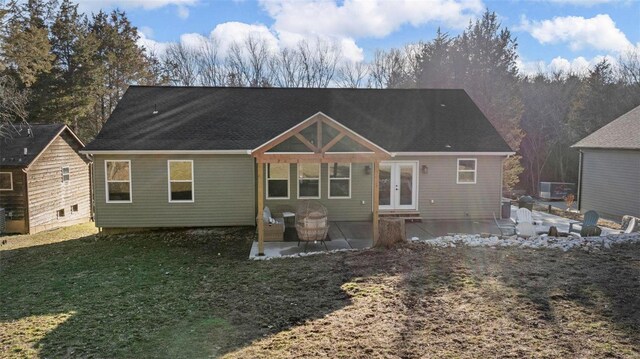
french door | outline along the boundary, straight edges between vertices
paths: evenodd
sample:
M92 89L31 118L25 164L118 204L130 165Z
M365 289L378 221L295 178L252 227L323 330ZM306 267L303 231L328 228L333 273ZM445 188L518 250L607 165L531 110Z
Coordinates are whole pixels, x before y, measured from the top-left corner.
M379 208L382 210L413 210L417 209L417 162L409 162L391 161L389 162L381 162L379 176Z

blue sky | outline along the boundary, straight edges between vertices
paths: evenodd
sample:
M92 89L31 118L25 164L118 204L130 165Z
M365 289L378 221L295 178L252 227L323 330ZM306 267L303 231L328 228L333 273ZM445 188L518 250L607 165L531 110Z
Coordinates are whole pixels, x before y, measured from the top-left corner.
M452 35L459 34L469 21L478 17L486 8L497 13L503 25L509 28L518 40L521 71L526 72L540 70L568 69L583 70L605 56L615 59L630 48L640 48L640 0L531 0L527 1L505 0L395 0L338 1L330 0L309 1L297 0L247 0L225 1L191 0L80 0L81 6L87 12L118 7L126 11L132 21L143 33L141 44L161 52L168 43L181 41L188 44L214 37L227 44L249 34L263 36L275 48L287 46L303 38L322 37L339 44L345 56L354 61L368 60L375 49L386 49L421 40L427 41L433 37L438 27Z

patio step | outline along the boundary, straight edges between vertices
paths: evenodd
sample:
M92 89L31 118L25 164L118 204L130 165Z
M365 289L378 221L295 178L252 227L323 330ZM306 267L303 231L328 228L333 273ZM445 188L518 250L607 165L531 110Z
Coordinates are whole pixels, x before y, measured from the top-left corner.
M382 218L401 218L405 220L405 222L422 222L422 218L419 212L395 211L386 211L384 212L379 212L379 217Z

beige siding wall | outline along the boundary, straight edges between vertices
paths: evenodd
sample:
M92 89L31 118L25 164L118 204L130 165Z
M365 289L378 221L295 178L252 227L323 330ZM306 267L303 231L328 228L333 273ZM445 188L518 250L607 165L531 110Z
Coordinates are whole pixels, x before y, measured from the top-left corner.
M502 163L505 157L499 156L424 156L422 157L411 157L393 158L397 160L418 161L418 209L423 219L442 219L491 218L494 211L498 216L500 212ZM477 158L477 179L476 184L456 184L457 158ZM422 172L422 165L427 165L427 174Z
M129 227L189 227L212 226L255 225L254 161L249 155L139 155L119 156L97 155L94 157L96 225L104 228ZM105 196L104 160L131 160L132 192L132 203L106 203ZM181 160L193 160L194 172L194 203L168 203L168 184L167 163L168 159Z
M604 216L616 218L626 215L640 216L640 151L602 150L583 150L582 188L581 211L595 210Z
M52 143L30 167L27 173L28 183L29 223L29 231L33 233L45 230L89 221L91 214L90 181L90 166L83 156L78 153L81 146L65 131L59 136ZM69 167L70 174L68 183L62 181L62 167ZM71 214L71 208L74 204L78 206L78 211ZM59 217L57 211L63 209L65 216Z
M96 224L100 227L176 227L254 225L256 205L255 166L250 156L195 155L183 156L175 155L152 156L148 155L114 156L97 155L94 159L95 178ZM491 218L493 212L499 213L500 204L502 161L505 157L491 156L478 156L477 184L461 185L456 184L456 156L428 156L395 158L400 161L418 161L419 200L418 209L424 219ZM372 184L373 174L366 174L365 164L352 164L352 191L350 199L328 199L328 167L325 163L321 167L321 197L319 201L327 207L331 220L356 221L372 220ZM167 159L190 159L194 160L195 203L167 203ZM130 159L132 168L132 203L105 203L104 161L108 160ZM286 210L294 211L298 202L297 193L297 165L290 164L290 198L286 200L264 200L274 213ZM421 172L421 165L428 165L428 174Z
M500 214L502 163L504 156L460 156L460 158L477 158L477 184L456 184L457 168L457 156L430 156L410 157L394 157L398 161L418 161L418 209L423 219L457 219L474 218L483 219L492 218L492 213ZM321 197L319 201L327 207L331 220L357 221L372 219L372 174L365 174L365 164L352 164L352 199L328 199L327 194L327 164L321 166ZM297 202L297 167L294 163L290 168L290 200L266 200L265 204L275 212L280 212L284 209L294 210ZM427 175L421 172L422 164L429 168Z
M327 164L321 164L321 177L320 190L321 198L317 200L328 208L329 220L352 221L367 221L372 219L372 183L373 173L365 174L365 167L367 164L357 163L353 163L351 170L351 199L344 199L328 198L328 168ZM265 200L265 205L269 207L274 212L279 213L285 210L295 212L296 206L298 202L297 175L297 164L290 164L290 195L288 200L282 199L271 199ZM368 164L371 169L372 172L372 165Z
M26 176L21 168L9 168L0 166L0 172L8 172L12 174L12 190L4 190L0 191L0 208L5 208L5 232L10 233L23 233L27 232L27 207L25 189L26 189L25 182Z

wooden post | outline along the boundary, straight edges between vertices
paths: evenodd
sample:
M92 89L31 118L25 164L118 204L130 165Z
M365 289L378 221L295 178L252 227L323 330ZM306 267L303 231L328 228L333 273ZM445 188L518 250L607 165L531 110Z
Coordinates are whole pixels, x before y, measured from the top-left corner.
M263 219L264 205L264 168L265 164L260 162L259 161L257 165L258 169L257 180L258 184L257 199L258 214L257 218L258 228L258 255L263 257L264 253L264 223Z
M377 159L373 164L373 217L372 227L373 231L373 241L374 247L378 241L379 235L379 173L379 162Z

